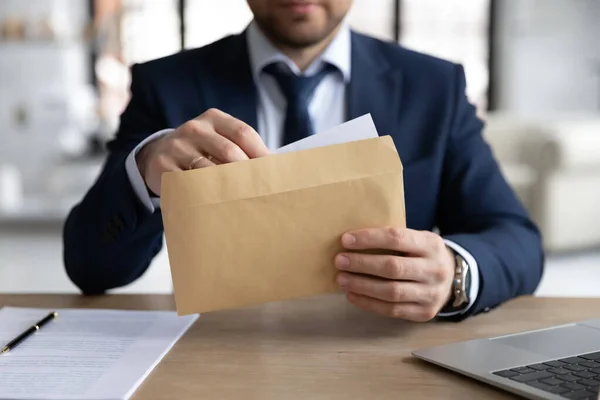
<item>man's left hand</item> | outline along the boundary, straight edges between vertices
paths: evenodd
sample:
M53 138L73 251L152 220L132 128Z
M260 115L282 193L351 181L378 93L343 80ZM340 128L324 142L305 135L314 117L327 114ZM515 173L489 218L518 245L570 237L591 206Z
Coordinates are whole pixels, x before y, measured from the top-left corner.
M338 283L347 293L348 300L357 307L387 316L421 322L432 320L445 305L450 297L455 265L453 256L440 236L432 232L390 227L374 229L363 229L345 233L342 237L342 246L349 251L338 254L335 259L335 266L341 271L338 276Z

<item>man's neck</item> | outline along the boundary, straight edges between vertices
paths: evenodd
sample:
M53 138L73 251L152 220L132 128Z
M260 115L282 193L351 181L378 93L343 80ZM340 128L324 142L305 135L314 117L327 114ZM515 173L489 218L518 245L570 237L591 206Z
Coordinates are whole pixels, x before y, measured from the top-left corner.
M340 25L325 38L316 44L302 48L295 48L283 45L272 40L271 41L274 46L293 61L299 69L301 71L305 71L311 64L311 63L321 55L339 32L341 25Z

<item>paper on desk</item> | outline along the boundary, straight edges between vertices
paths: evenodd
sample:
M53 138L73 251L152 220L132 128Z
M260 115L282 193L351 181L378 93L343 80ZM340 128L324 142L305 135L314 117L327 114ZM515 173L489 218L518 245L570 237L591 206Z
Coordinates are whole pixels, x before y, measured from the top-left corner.
M379 137L369 115L336 128L331 135L319 134L296 146L325 146L289 152L293 147L284 148L280 154L202 169L165 173L162 178L161 208L178 314L198 313L340 291L334 279L337 273L332 260L341 249L340 238L345 231L359 228L390 225L405 226L404 198L401 162L391 137ZM340 138L356 139L363 137L372 138L342 143Z
M0 399L48 399L111 400L128 399L142 382L195 320L197 316L178 317L174 312L87 310L58 310L58 318L45 325L41 330L10 352L0 356ZM4 307L0 312L0 343L6 343L47 314L49 310Z

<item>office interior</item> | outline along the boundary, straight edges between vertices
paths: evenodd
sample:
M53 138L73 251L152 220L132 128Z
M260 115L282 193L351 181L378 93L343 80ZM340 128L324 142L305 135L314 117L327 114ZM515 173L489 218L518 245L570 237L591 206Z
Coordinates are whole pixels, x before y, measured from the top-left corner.
M83 196L98 174L105 156L104 146L116 131L120 114L128 100L129 66L190 48L203 46L225 35L241 32L252 18L245 0L0 0L0 293L77 293L76 287L69 281L62 264L62 225L70 208ZM600 35L600 2L596 0L355 0L347 21L353 29L464 65L467 79L467 94L486 123L484 133L506 177L541 229L547 254L544 276L536 294L546 296L592 297L600 295L600 47L596 42ZM172 287L166 246L140 280L114 293L171 293Z

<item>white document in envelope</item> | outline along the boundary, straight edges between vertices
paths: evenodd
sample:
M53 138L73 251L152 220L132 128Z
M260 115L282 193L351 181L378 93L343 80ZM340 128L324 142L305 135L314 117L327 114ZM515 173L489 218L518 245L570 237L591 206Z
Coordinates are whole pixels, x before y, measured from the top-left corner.
M359 117L321 133L310 136L298 141L279 148L274 152L278 154L308 149L366 139L379 137L370 113Z

